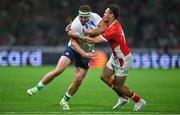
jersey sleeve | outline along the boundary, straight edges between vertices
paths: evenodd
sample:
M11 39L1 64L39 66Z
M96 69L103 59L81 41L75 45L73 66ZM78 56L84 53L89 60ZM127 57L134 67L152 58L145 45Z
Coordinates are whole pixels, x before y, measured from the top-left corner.
M104 38L108 40L109 39L114 38L116 36L116 32L115 28L108 28L106 31L101 34Z

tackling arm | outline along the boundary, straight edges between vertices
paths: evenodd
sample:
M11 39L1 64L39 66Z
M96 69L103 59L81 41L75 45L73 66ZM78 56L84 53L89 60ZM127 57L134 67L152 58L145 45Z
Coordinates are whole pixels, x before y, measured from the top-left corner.
M94 38L86 36L79 36L79 39L83 40L82 41L94 44L104 42L107 40L103 39L104 38L100 35L99 35Z
M91 36L96 36L100 34L106 30L107 26L103 20L98 24L97 29L87 29L86 28L85 33Z
M69 29L68 34L72 39L77 39L75 40L79 39L85 42L92 43L98 43L106 41L107 40L104 40L101 36L101 35L96 36L95 38L86 36L80 36L76 34L76 33L71 30L70 31Z

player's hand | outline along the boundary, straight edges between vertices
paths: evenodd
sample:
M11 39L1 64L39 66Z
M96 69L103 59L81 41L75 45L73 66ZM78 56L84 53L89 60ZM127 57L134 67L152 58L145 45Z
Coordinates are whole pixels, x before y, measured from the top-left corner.
M90 35L93 33L93 29L85 29L84 32L85 34Z
M97 60L96 59L96 55L94 53L90 52L89 53L85 53L82 55L83 57L91 59L93 61Z

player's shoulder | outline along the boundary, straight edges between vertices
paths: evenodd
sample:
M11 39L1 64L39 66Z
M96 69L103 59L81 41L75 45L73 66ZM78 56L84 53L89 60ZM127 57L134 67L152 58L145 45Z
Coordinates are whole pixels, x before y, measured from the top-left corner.
M113 24L112 29L113 30L117 33L122 33L123 29L119 21L117 21Z
M77 15L72 22L79 22L79 19Z
M95 18L99 17L97 18L101 18L100 15L94 12L91 12L91 17Z
M79 25L81 25L78 15L73 21L71 25L71 29L74 31L79 32L81 31L81 26Z
M91 15L100 15L94 12L91 12Z
M80 23L80 21L77 15L76 18L72 21L72 25L79 25Z
M121 28L121 25L119 21L117 19L114 23L113 25L112 23L112 28Z

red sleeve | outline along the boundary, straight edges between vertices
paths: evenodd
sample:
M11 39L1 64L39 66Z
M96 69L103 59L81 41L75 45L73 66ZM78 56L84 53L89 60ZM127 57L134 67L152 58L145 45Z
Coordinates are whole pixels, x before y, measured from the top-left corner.
M109 39L114 38L116 34L116 30L113 28L109 28L104 32L103 31L102 35L105 39Z

